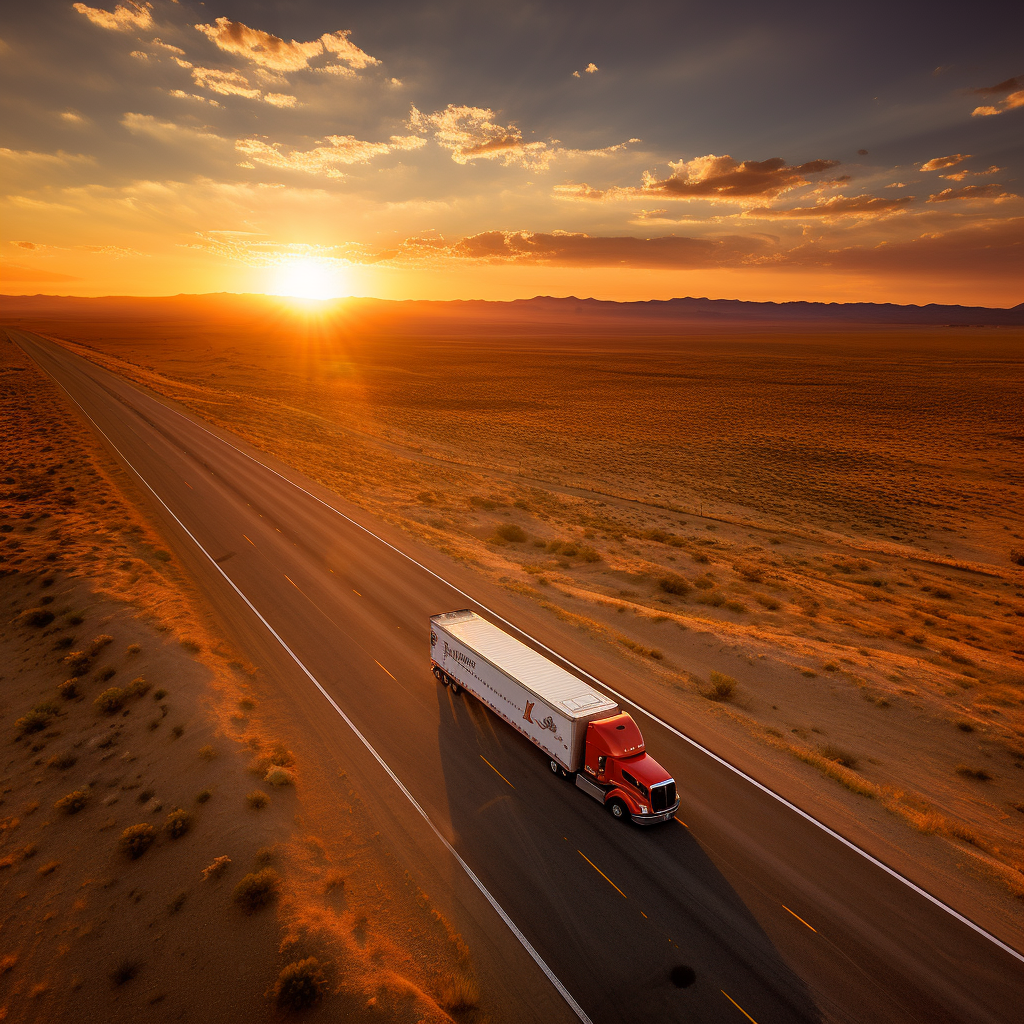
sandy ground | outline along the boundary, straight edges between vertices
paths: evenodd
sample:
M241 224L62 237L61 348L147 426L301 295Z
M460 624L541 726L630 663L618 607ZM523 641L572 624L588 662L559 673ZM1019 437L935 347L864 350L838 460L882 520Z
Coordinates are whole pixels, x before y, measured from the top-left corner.
M467 947L402 871L363 815L358 795L336 782L343 799L327 809L316 799L318 767L258 671L220 640L172 556L137 514L131 484L68 413L56 389L13 344L0 341L2 463L0 474L0 726L5 748L0 785L0 1020L277 1020L275 985L289 964L316 958L324 995L310 1019L439 1021L483 1019ZM240 904L237 893L244 876L259 874L268 897L261 906ZM152 826L152 844L133 859L124 849L126 828Z
M206 310L188 321L34 322L92 358L162 392L240 435L620 652L662 686L664 713L683 727L695 715L728 723L748 744L781 752L819 770L823 787L840 785L891 812L888 840L911 828L962 858L963 870L1006 894L1023 895L1024 651L1020 642L1024 581L1015 557L1024 548L1019 460L1020 333L1014 330L870 331L834 335L718 332L673 339L474 336L399 338L347 331L344 324L285 312L240 324L237 310L218 319Z

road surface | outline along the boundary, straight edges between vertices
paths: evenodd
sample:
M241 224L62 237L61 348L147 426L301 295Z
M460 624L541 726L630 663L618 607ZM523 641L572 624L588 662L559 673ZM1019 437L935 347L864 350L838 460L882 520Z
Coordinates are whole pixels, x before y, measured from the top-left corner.
M40 337L9 329L8 334L59 384L152 495L152 507L215 608L277 654L295 711L326 743L347 745L403 827L406 842L423 843L439 873L459 877L496 945L482 955L508 959L507 993L519 992L539 1019L617 1021L799 1022L823 1021L1006 1022L1019 1020L1024 992L1024 959L659 722L631 708L655 757L675 776L682 799L679 820L649 831L614 821L596 802L549 772L544 755L465 693L454 696L429 673L429 615L488 600L485 584L468 596L380 539L394 534L295 471L278 472L271 459L185 411Z

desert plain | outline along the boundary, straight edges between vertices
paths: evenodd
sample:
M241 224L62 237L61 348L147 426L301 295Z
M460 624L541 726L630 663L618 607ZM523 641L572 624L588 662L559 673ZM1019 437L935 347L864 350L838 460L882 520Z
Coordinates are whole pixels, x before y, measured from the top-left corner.
M674 725L725 747L750 770L815 793L815 812L857 821L863 835L961 885L960 899L983 899L996 916L1012 922L1024 897L1024 533L1020 453L1021 331L1012 327L719 322L620 324L571 312L539 322L456 309L441 319L338 302L301 304L264 297L161 300L3 300L3 324L39 333L236 434L557 623L574 642L598 646L622 667L615 680ZM148 535L141 500L31 362L6 342L6 394L20 403L5 454L4 596L24 635L12 659L70 640L76 649L109 625L108 592L148 609L168 587L183 591L194 623L206 622L202 598L160 561L160 539ZM185 630L164 606L151 613L211 662L212 682L198 683L177 749L188 749L196 792L206 785L205 741L249 746L259 769L309 770L279 708L273 738L250 723L244 652L229 651L212 622ZM281 816L276 833L255 830L242 857L286 876L278 909L298 950L311 956L328 910L321 907L333 846L317 831L320 861L310 861L310 836ZM471 962L461 937L441 927L448 952L415 978L418 1012L478 1014ZM9 930L15 888L46 885L24 851L30 793L7 789L5 912ZM132 770L127 737L106 788L119 797L101 826L119 834L136 789L183 809L195 796ZM99 475L87 484L90 515L71 531L56 482L76 445ZM53 669L5 694L3 722L12 740L34 697L64 681L55 655ZM47 765L70 741L45 722L40 740L19 739L19 756L44 780L64 777ZM164 652L167 643L126 624L100 660L126 678L135 671L125 641ZM395 916L425 938L441 918L397 893ZM357 948L358 912L336 907L331 940ZM14 999L56 999L40 968L25 972ZM171 670L163 652L143 676L154 688ZM38 628L26 613L52 606L65 618ZM77 546L58 555L62 576L45 562L62 536ZM266 988L291 959L268 953ZM244 780L219 783L245 808ZM30 944L6 968L13 973L33 963ZM109 523L115 500L136 533ZM271 792L271 805L296 798L288 785ZM90 717L80 739L91 746L98 732ZM155 708L153 737L170 731ZM124 698L133 712L153 697ZM366 878L374 873L371 851L361 862Z

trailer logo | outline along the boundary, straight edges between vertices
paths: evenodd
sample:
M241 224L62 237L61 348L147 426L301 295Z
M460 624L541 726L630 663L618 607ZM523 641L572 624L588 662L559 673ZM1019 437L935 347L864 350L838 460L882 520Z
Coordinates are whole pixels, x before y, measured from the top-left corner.
M453 659L471 669L475 669L476 664L475 660L471 659L461 651L450 648L446 641L444 643L444 657Z
M531 717L532 710L536 702L527 702L523 718L532 724L537 725L543 730L549 730L554 733L557 729L551 716L546 716L542 722L536 720Z

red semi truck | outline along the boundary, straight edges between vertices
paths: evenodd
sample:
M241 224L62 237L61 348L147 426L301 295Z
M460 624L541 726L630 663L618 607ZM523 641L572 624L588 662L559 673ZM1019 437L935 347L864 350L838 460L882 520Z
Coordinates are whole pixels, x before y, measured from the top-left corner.
M551 772L575 780L575 785L607 807L614 817L646 825L672 819L679 805L674 779L647 752L637 723L612 700L471 610L460 610L431 616L431 662L434 676L457 693L461 688L472 694L549 755Z

